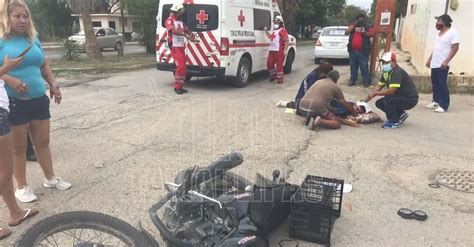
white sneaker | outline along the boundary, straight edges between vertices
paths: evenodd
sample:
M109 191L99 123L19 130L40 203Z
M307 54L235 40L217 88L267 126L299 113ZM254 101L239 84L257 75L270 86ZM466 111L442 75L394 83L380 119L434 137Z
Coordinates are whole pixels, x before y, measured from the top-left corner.
M446 112L443 108L439 106L440 107L437 107L434 111L434 112L441 113L445 113Z
M290 102L286 101L278 101L276 105L277 107L284 108L288 106L286 105Z
M15 191L15 196L20 202L27 203L32 202L37 200L37 198L33 191L29 186L26 186L22 188L17 188Z
M70 188L71 186L71 184L57 177L54 177L50 180L45 179L43 186L47 188L56 188L60 190L66 190Z
M439 107L439 104L435 102L433 102L425 106L425 108L430 109L435 109Z

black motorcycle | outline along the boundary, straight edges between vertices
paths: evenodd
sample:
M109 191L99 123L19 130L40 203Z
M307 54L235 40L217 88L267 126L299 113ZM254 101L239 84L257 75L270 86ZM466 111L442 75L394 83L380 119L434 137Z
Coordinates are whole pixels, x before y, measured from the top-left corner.
M151 219L160 232L162 238L168 246L218 246L222 247L241 246L269 246L268 235L285 221L290 213L290 198L297 191L298 187L279 179L279 171L273 171L273 180L269 180L260 176L256 184L251 184L248 180L229 171L243 162L243 156L238 153L230 153L204 168L190 168L179 173L176 177L174 182L164 184L168 193L149 209ZM16 246L62 246L85 247L123 246L159 246L158 242L145 230L140 225L138 230L122 220L100 213L80 211L81 212L68 212L50 217L38 223L22 235L16 243Z

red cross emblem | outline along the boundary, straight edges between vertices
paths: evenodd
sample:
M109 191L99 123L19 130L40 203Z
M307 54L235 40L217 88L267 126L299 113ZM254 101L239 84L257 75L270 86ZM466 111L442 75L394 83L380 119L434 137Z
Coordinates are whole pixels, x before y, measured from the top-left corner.
M240 23L241 27L243 27L243 23L245 22L245 16L243 14L243 10L240 10L240 15L238 16L238 20Z
M193 0L184 0L183 4L194 4Z
M270 36L271 41L273 41L273 40L276 36L274 32L272 32L272 34Z
M205 24L205 22L209 20L208 16L209 15L205 13L205 10L200 10L199 14L196 14L196 20L200 22L198 23L202 25Z

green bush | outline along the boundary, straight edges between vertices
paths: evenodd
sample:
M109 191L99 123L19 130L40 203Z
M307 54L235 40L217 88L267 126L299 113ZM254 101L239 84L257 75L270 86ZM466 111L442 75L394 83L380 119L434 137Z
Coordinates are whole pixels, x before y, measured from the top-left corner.
M78 52L78 47L74 42L67 39L65 39L63 43L64 52L63 57L64 60L69 61L76 61L80 60L79 51Z

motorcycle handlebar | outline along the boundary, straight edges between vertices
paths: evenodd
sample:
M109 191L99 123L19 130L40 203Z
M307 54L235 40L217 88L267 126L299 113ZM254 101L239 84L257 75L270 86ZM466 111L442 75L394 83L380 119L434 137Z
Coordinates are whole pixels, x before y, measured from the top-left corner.
M205 168L196 172L192 177L190 182L191 187L194 187L212 178L222 175L226 171L236 167L243 163L243 157L240 153L236 152L232 152L215 161Z

